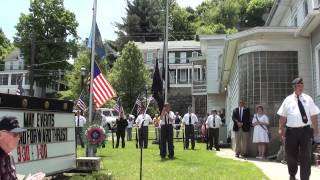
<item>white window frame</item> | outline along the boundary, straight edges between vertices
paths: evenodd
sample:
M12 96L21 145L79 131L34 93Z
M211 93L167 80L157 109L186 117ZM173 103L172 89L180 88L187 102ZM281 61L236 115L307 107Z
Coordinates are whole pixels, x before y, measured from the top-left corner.
M187 53L185 52L180 52L180 64L184 64L187 63Z
M169 56L169 64L175 64L175 52L170 52L168 58Z
M153 64L153 57L154 53L150 51L148 51L147 54L147 58L146 63L149 64Z
M180 69L180 75L179 82L187 82L187 73L188 69ZM181 77L183 77L182 74L184 74L184 78ZM185 73L182 73L183 72Z
M315 48L314 50L315 54L314 52L315 58L314 56L315 62L315 66L316 66L315 70L316 70L315 76L316 86L316 95L319 96L320 94L320 51L319 53L320 49L320 42Z
M192 57L198 57L199 55L199 53L195 51L192 52Z

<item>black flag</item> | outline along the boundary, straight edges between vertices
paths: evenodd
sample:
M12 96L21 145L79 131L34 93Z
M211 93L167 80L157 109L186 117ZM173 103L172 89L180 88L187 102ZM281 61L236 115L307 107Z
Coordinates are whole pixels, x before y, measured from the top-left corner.
M156 65L153 76L152 90L154 99L156 100L159 108L160 113L161 113L164 103L162 92L163 88L163 83L161 78L159 69L158 64L158 59L156 59Z

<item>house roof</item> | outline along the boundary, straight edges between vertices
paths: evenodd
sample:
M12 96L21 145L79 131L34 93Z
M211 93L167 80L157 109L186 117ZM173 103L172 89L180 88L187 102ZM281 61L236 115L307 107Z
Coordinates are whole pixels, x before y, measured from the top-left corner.
M304 22L303 23L298 29L295 35L298 36L309 37L313 31L317 28L320 23L320 13L319 9L313 9L305 18Z
M7 61L18 61L19 59L20 49L18 48L16 48L5 58L4 59L5 63Z
M200 42L198 41L168 41L168 48L169 50L176 49L200 49ZM143 42L145 43L139 42L134 42L138 47L139 49L144 50L158 50L163 49L163 41L158 41L156 42Z
M238 42L242 39L248 38L254 36L261 34L264 35L281 34L286 35L290 35L294 36L294 34L297 30L297 28L291 27L255 27L257 28L252 28L245 31L243 31L227 36L227 39L224 50L223 61L224 62L222 74L222 82L223 86L227 85L231 71L232 66L234 60L237 55L236 52L237 52Z

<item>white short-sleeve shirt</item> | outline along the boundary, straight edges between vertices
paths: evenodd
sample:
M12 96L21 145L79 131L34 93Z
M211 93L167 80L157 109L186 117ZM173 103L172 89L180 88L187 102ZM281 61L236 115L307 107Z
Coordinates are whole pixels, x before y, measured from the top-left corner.
M145 114L141 114L137 117L136 122L136 124L140 127L142 126L142 122L143 122L143 126L148 126L149 124L152 120L150 116L151 115Z
M175 117L176 117L174 113L171 111L170 111L168 115L171 120L171 122L168 118L167 121L167 123L170 124L174 124ZM160 125L165 125L165 118L164 117L160 117Z
M210 117L209 115L206 121L206 126L207 124L209 128L219 128L222 124L222 122L220 116L216 115L215 114L215 118L214 115L210 115ZM214 120L214 124L213 122Z
M316 106L313 100L309 95L302 93L299 97L300 100L303 105L307 115L308 121L306 124L302 121L302 119L298 105L297 95L294 93L286 97L279 109L277 113L279 115L287 118L286 126L291 127L302 127L307 125L311 125L311 116L313 116L319 114L320 112L319 108Z
M190 117L189 113L186 113L183 118L182 121L185 125L189 125L189 115ZM191 113L191 124L194 125L197 121L198 123L198 119L197 116L193 113Z

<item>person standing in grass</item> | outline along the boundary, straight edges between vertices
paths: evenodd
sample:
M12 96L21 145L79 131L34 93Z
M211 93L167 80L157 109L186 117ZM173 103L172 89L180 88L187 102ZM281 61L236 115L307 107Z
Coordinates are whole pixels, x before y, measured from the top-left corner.
M269 120L267 116L263 111L263 106L261 105L257 105L256 108L256 114L254 114L252 121L252 125L254 126L253 137L253 143L257 143L258 153L257 159L263 159L265 156L266 149L268 142L269 144L268 130L267 126L269 125Z
M153 119L153 122L155 130L155 143L159 143L160 142L159 138L160 140L160 130L159 126L160 120L160 116L157 114L156 113Z
M181 126L181 119L182 119L180 115L179 116L179 112L176 112L175 117L176 115L175 120L175 124L176 134L176 138L178 138Z
M169 153L168 155L169 159L173 159L174 157L173 135L173 126L175 118L174 112L170 111L170 105L169 103L165 103L160 116L160 124L161 128L159 129L161 130L160 137L161 135L160 142L160 155L162 160L166 157L167 151L168 148Z
M213 144L213 139L216 151L220 151L219 142L219 128L222 124L221 118L217 115L217 111L212 109L211 114L207 119L206 123L205 123L207 127L209 136L208 138L209 142L209 150L212 150Z
M139 137L139 144L140 148L145 148L145 150L148 146L148 126L149 124L152 120L150 116L151 115L146 114L145 107L141 106L141 108L140 115L137 117L136 122L139 129L138 131Z
M193 113L192 114L192 109L190 106L188 109L188 113L185 114L182 120L182 122L185 126L185 132L186 136L185 147L187 150L189 147L189 141L191 138L191 149L194 150L195 146L195 134L194 132L195 126L198 121L198 120L197 116Z
M119 143L121 137L122 144L122 148L126 147L125 146L125 132L126 128L128 125L128 123L126 119L125 118L124 112L122 111L121 110L118 119L117 117L116 124L117 128L116 129L116 137L117 135L116 148L120 147L119 146Z
M128 123L127 130L127 141L132 141L132 129L134 121L134 117L135 119L134 115L129 114L128 116L127 123Z

